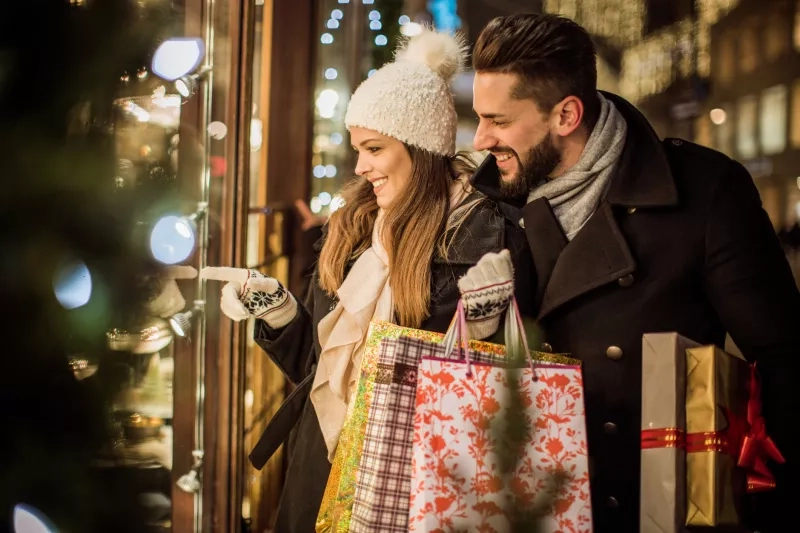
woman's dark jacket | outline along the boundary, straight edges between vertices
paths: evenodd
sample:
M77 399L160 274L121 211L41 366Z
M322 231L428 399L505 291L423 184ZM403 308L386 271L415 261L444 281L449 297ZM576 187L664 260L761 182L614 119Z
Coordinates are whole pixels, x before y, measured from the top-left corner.
M280 533L309 533L313 531L330 468L326 448L314 409L308 398L320 351L317 326L321 319L333 309L336 303L319 287L315 273L305 304L298 306L298 314L287 326L279 330L272 329L262 320L256 320L254 338L291 382L298 384L270 423L249 457L253 465L260 470L279 445L286 441L290 431L295 431L291 442L289 464L275 528ZM431 282L431 315L422 325L421 329L443 333L448 329L460 296L456 281L486 253L510 249L516 270L533 267L523 231L506 222L494 203L484 199L470 214L458 230L450 247L447 260L437 257L433 260ZM516 287L517 298L522 314L531 314L531 302L527 296L534 292L523 284ZM465 202L475 198L480 193L473 193Z

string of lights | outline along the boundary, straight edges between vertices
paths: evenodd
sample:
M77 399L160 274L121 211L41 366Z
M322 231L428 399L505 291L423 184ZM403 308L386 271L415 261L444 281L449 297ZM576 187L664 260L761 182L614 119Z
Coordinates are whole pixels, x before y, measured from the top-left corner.
M603 38L612 45L622 50L621 69L619 87L622 95L634 102L663 91L679 78L687 78L695 71L701 78L709 77L711 68L710 55L711 27L723 16L738 5L740 0L695 0L696 19L686 18L658 31L644 35L646 16L646 2L642 0L544 0L544 12L561 14L574 20L589 30L592 34Z
M693 74L693 57L696 53L696 74L706 79L711 73L710 51L711 39L711 27L723 16L738 5L739 0L696 0L696 21L686 18L656 32L650 34L623 51L620 81L621 94L635 103L649 96L660 93L679 78L684 79Z
M645 25L646 11L646 2L642 0L544 0L543 8L546 13L560 14L575 21L584 27L592 34L603 38L616 47L621 48L632 45L642 39Z

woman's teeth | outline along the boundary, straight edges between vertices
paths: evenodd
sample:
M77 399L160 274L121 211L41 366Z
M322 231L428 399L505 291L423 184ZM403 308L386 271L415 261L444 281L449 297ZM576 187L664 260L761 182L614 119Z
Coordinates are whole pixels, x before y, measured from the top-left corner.
M373 188L377 188L381 186L387 182L388 180L388 178L381 178L383 179L376 180L372 182Z

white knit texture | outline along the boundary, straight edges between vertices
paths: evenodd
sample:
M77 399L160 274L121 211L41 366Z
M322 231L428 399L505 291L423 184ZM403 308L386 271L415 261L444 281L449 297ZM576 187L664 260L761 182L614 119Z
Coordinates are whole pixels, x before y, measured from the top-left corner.
M463 38L426 29L423 33L410 39L398 49L396 61L385 65L359 86L351 97L345 118L346 128L363 127L439 155L454 155L457 117L449 84L450 80L462 67L465 56Z

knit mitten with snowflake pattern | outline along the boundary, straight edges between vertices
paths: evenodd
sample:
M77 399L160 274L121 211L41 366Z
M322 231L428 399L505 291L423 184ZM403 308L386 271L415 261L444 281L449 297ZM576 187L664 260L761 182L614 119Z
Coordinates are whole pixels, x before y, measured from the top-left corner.
M271 328L279 329L287 325L297 315L297 303L294 297L277 279L266 276L253 269L245 269L222 267L206 267L201 270L201 278L212 280L229 281L223 286L220 307L224 314L235 321L245 320L251 316L264 320Z
M499 253L488 253L483 256L476 265L470 268L465 275L458 280L458 285L465 308L469 338L481 340L490 337L498 330L502 314L508 307L514 293L513 268L509 250L503 250Z

